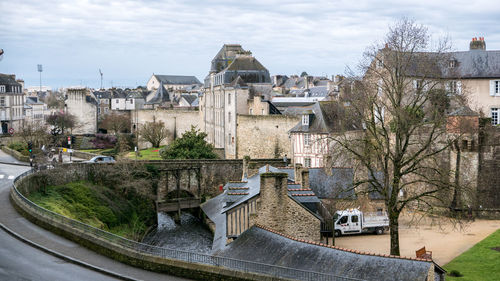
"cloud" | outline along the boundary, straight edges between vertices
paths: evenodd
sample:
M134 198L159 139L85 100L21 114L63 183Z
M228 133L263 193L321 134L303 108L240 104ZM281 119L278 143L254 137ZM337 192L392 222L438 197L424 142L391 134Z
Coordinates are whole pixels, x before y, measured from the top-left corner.
M92 86L97 86L99 79L97 69L103 69L109 87L110 80L122 81L131 85L144 84L152 73L179 74L192 74L202 79L208 72L210 61L223 43L239 43L249 50L273 73L291 74L303 71L313 74L330 74L342 73L347 65L355 65L365 48L372 43L383 39L389 25L401 16L408 16L429 27L431 34L450 35L459 50L467 49L469 39L474 36L485 36L489 48L500 49L500 38L495 29L499 23L500 6L492 1L475 1L473 10L467 1L455 1L444 6L438 1L335 1L327 0L305 1L276 1L272 0L244 1L176 1L172 0L156 1L111 1L79 0L73 1L49 0L45 1L1 1L0 8L3 12L0 21L0 41L6 51L6 57L0 64L0 72L13 72L25 78L27 84L37 84L36 63L43 63L47 71L43 74L60 86L64 85L66 80L78 81L85 80Z

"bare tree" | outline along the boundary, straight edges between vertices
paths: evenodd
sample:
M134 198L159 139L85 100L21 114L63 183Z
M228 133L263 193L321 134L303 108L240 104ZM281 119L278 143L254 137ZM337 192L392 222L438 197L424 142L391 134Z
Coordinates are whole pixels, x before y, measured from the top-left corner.
M104 119L101 122L101 127L107 130L112 132L116 135L120 133L125 132L129 130L131 126L131 121L130 116L113 112L113 113L106 115Z
M21 127L19 131L16 135L22 138L24 142L28 143L29 142L33 143L34 147L39 147L42 145L47 143L50 137L48 130L46 125L41 122L23 122Z
M160 144L163 140L167 138L168 134L168 131L165 125L162 121L155 121L151 122L146 122L142 127L140 130L140 136L143 140L148 142L152 144L152 146L156 148L160 146Z
M346 121L343 132L332 136L335 151L341 156L349 158L356 170L354 185L358 193L376 195L383 199L390 221L390 252L394 255L400 255L399 240L399 217L404 208L410 208L424 212L432 212L449 206L449 197L454 183L449 181L452 176L447 161L446 153L458 136L447 134L445 109L442 105L449 103L448 99L454 100L459 91L449 90L442 78L442 70L449 61L448 45L446 40L439 42L434 50L429 50L429 37L426 28L409 19L402 19L391 27L382 45L374 46L366 51L361 66L364 78L356 80L348 95L343 98L344 111L342 117ZM354 120L357 125L358 131L352 130Z

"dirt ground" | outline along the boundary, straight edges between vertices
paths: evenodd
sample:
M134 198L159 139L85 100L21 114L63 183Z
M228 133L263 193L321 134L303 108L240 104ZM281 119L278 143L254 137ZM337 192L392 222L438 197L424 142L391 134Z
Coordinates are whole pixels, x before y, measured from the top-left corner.
M432 251L433 258L438 264L443 266L462 253L498 229L500 229L500 220L476 220L470 223L466 223L463 227L452 223L436 219L425 218L417 223L411 222L403 217L400 221L400 246L401 256L411 257L415 257L415 251L425 246L427 251ZM390 254L390 237L388 231L382 235L366 234L337 237L334 244L339 247L364 251L382 254Z

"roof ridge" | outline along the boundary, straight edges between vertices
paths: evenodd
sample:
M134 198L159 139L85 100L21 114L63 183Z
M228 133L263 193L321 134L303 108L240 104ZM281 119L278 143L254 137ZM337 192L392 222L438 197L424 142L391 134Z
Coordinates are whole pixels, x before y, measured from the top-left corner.
M365 255L382 257L417 261L431 262L435 262L431 259L413 258L411 257L399 256L383 254L379 254L366 252L355 250L337 247L338 246L333 246L318 242L311 241L294 237L274 230L268 227L259 224L255 224L255 226L267 231L295 241L323 247L330 248L346 252L357 254Z

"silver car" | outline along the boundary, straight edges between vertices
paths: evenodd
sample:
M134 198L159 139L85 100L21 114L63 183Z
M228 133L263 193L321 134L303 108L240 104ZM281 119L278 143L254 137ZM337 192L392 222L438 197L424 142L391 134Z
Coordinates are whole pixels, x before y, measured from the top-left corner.
M114 163L116 162L113 157L109 156L96 156L92 158L89 160L83 162L85 163Z

